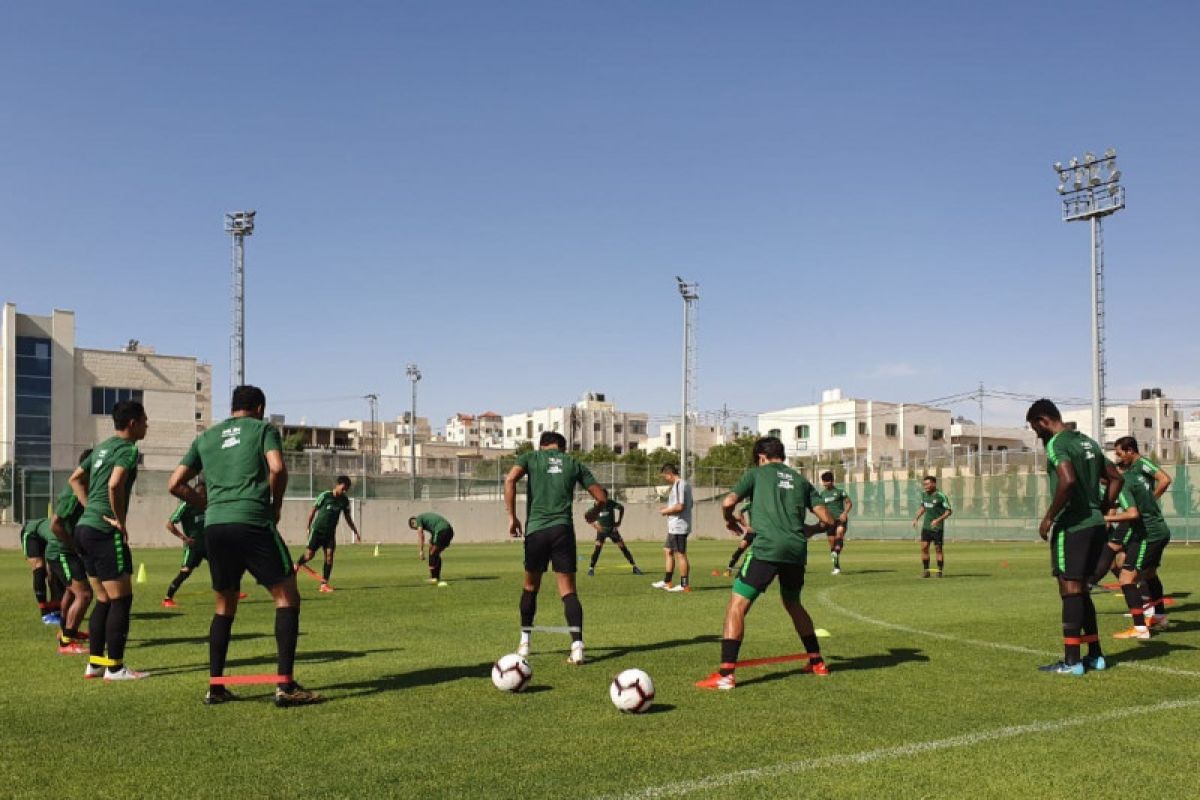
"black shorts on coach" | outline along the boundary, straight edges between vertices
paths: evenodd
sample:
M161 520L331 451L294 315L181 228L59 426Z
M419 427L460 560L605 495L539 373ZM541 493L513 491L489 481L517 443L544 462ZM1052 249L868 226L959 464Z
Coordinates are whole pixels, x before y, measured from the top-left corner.
M119 531L106 532L83 525L78 525L75 530L75 538L81 554L84 567L87 575L103 581L114 581L125 575L132 574L132 557L130 549L123 536Z
M294 573L294 565L286 545L275 528L233 523L205 526L205 542L213 589L219 592L239 590L243 574L248 570L259 584L269 588L284 581Z
M530 572L544 573L550 565L555 573L574 574L577 570L575 533L572 525L557 525L526 534L524 543L525 553L525 569Z

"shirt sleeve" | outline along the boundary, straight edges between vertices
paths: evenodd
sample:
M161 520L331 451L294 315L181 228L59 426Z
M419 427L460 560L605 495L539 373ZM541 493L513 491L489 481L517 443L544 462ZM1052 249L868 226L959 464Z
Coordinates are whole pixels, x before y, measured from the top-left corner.
M1145 475L1152 480L1158 471L1158 467L1148 459L1143 457L1139 460L1138 465L1140 471Z
M273 424L267 424L264 429L263 444L263 453L275 451L282 452L283 449L281 436L277 427Z
M620 503L618 501L612 500L613 507L614 511L617 510L624 511L624 506Z
M740 500L752 495L754 483L754 470L749 470L743 474L737 483L733 488L732 491L737 497Z
M939 491L939 497L942 504L946 510L953 510L951 503L948 497L945 493Z
M578 470L577 477L577 481L582 488L587 489L596 484L597 482L594 476L588 467L582 463L576 462Z
M181 465L193 470L200 471L202 468L202 463L199 454L198 448L199 436L191 444L188 450L180 462Z
M315 499L312 507L316 508L320 507L325 500L329 494L329 490L327 490L320 493Z
M808 510L813 509L818 506L825 506L825 501L823 497L813 484L806 482L806 487L803 494L802 501L802 510Z
M187 507L186 502L181 502L176 509L171 515L169 520L172 524L179 523Z
M1056 443L1057 435L1047 442L1045 449L1047 460L1047 462L1056 469L1060 462L1060 454Z
M1123 488L1122 489L1118 497L1118 504L1122 510L1127 510L1133 503L1131 498L1127 489Z
M130 443L127 447L122 447L115 461L114 466L119 466L125 469L131 469L137 465L139 456L139 452L137 446Z

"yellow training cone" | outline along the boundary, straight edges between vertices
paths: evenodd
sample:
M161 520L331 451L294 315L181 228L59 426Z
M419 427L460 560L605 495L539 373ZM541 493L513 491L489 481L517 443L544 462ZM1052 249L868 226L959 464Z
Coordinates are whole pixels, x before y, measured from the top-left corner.
M822 638L827 638L832 635L825 629L821 628L817 628L814 632L817 637Z
M136 580L136 583L140 584L144 584L148 582L148 577L146 567L144 562L139 564Z
M373 556L376 557L380 556L380 543L377 542L374 548Z

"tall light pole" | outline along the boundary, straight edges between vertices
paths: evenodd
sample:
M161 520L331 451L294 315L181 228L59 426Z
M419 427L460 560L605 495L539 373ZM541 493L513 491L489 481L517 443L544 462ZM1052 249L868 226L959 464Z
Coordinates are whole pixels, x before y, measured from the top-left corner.
M688 433L691 396L695 365L695 346L693 324L693 306L699 299L698 288L699 284L685 282L681 277L676 276L678 290L684 302L683 352L682 367L682 403L679 441L680 451L680 478L686 481L688 474L688 452L689 440Z
M1081 159L1072 157L1066 166L1057 161L1053 167L1059 179L1058 192L1063 198L1062 211L1064 222L1089 220L1091 231L1091 272L1093 385L1092 400L1092 436L1100 445L1104 446L1105 350L1104 332L1103 243L1102 218L1125 208L1125 189L1119 184L1121 173L1116 164L1116 149L1109 148L1101 158L1087 151Z
M225 214L225 231L232 237L232 329L230 347L230 389L245 384L245 283L244 260L244 238L253 234L256 211L229 212Z
M374 469L379 452L379 440L376 420L377 420L378 395L374 393L370 393L362 397L369 403L370 425L370 450L372 458L371 461Z
M422 375L416 364L410 362L406 367L406 375L411 382L411 408L409 424L411 481L411 488L412 500L417 498L417 485L416 481L417 471L415 444L415 438L417 399L417 384L421 379Z

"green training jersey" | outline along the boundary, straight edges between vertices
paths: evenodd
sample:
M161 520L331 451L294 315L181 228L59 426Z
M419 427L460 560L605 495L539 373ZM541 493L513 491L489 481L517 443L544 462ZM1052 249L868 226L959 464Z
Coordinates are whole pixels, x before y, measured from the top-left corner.
M452 527L448 520L438 514L431 512L426 512L416 516L416 521L418 528L429 532L431 538L435 538L446 532L450 531Z
M1050 496L1056 493L1058 484L1057 467L1068 460L1073 466L1076 479L1067 503L1057 516L1054 523L1054 530L1072 532L1105 525L1100 509L1101 495L1100 487L1106 461L1099 444L1079 431L1065 430L1052 437L1046 444L1047 466Z
M1170 538L1170 531L1164 519L1158 502L1153 495L1154 488L1153 473L1148 476L1136 464L1125 472L1125 482L1122 489L1123 508L1135 505L1140 517L1131 523L1131 528L1136 535L1148 541L1162 541Z
M1148 480L1152 493L1156 485L1155 476L1160 468L1149 459L1142 456L1126 471L1126 475L1131 473L1145 477Z
M599 509L597 516L596 522L602 532L610 532L615 529L618 509L623 514L624 510L624 506L610 497Z
M789 564L805 564L807 555L807 540L804 534L803 525L807 510L822 505L819 493L802 475L781 462L768 462L745 472L732 490L739 500L750 498L753 504L755 538L751 547L751 557L769 562Z
M44 518L32 521L33 525L32 533L46 543L44 556L46 560L57 560L63 552L60 540L52 531L50 519Z
M135 443L114 435L98 445L83 463L81 467L88 476L87 503L78 523L103 532L112 532L116 529L103 518L116 518L110 501L108 483L115 467L123 467L127 473L123 489L126 510L136 477L139 452Z
M203 541L206 514L204 510L199 510L185 502L181 502L169 519L171 523L181 528L185 535L195 540L198 545Z
M70 485L67 485L56 497L53 506L53 513L62 520L68 534L72 534L82 515L84 510Z
M823 488L818 490L822 501L832 516L836 519L842 515L845 511L845 502L848 497L847 493L842 488L835 486L827 490Z
M555 526L573 524L572 503L576 486L586 489L596 484L596 480L588 468L568 454L555 449L541 449L523 453L516 462L527 474L527 503L525 529L527 535Z
M282 450L281 436L274 425L253 417L230 417L211 427L195 439L180 464L204 473L207 493L206 525L237 523L270 528L275 522L265 453Z
M936 528L933 522L948 511L952 511L952 507L948 497L942 492L936 489L932 492L922 492L920 501L924 511L922 519L922 530L936 531L944 528L944 521L937 523Z
M330 536L334 534L341 515L350 509L350 499L347 493L337 494L330 490L325 490L314 501L313 507L316 511L309 533L316 533L325 536Z

